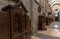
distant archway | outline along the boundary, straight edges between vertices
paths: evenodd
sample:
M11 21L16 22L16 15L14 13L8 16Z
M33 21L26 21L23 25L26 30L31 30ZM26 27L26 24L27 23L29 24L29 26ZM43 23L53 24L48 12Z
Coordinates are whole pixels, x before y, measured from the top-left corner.
M59 5L60 7L60 2L59 4L58 2L54 4L49 7L52 7L56 5Z

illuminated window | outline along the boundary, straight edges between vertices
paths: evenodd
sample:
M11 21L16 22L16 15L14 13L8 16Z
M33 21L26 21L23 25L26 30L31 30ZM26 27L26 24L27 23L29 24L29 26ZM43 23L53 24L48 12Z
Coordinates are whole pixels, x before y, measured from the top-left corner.
M56 13L55 15L57 18L58 14L58 13Z
M55 17L59 17L57 16L59 15L57 11L55 14Z

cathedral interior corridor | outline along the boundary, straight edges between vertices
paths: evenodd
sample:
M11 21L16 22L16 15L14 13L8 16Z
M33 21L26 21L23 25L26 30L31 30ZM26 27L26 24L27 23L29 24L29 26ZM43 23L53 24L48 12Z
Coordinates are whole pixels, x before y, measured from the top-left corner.
M0 39L60 39L60 0L0 0Z
M38 31L37 34L32 36L32 39L60 39L60 22L52 22L48 27L47 25L47 30L45 31Z

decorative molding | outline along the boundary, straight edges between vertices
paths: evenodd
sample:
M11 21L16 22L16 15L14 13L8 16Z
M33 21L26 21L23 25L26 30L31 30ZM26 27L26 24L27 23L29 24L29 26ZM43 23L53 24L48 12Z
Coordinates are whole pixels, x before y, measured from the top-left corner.
M56 2L56 3L50 6L51 7L56 6L54 5L59 5L60 7L60 3Z

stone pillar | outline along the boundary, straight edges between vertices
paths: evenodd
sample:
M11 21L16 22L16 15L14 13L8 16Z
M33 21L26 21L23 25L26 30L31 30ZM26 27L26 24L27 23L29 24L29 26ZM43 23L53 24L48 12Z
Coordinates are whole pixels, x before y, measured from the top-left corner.
M32 32L36 32L37 31L38 21L38 11L37 13L38 9L37 10L38 6L35 2L34 0L22 0L23 3L28 11L28 14L31 20L31 30Z
M30 0L21 0L23 3L25 7L28 11L27 15L28 15L31 20L31 16L30 7Z
M34 2L36 1L32 0L32 6L31 11L32 9L31 18L31 27L33 32L37 32L38 26L38 5Z

